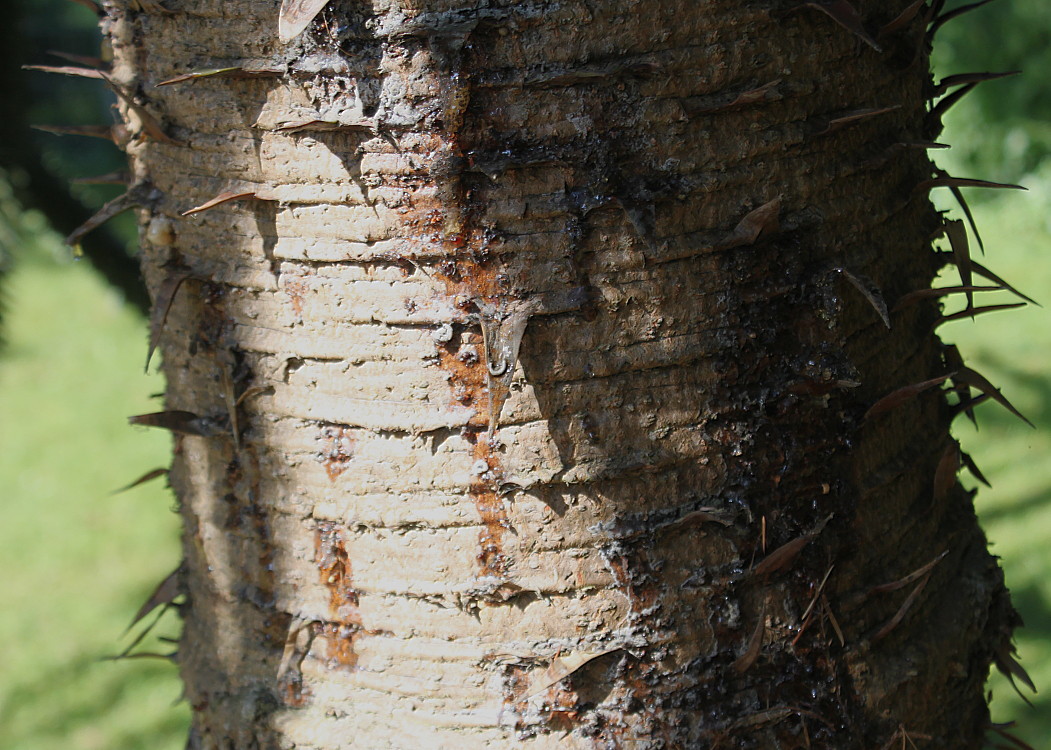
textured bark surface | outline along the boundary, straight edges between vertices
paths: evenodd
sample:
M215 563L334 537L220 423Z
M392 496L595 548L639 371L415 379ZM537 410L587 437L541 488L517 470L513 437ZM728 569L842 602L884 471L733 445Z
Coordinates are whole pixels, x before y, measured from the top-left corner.
M277 0L168 0L107 8L117 81L137 94L174 142L143 136L128 144L135 176L151 198L143 214L145 272L156 303L169 413L156 418L178 432L171 476L185 522L185 630L178 657L195 717L191 746L205 748L682 748L874 748L903 735L934 748L978 748L987 715L981 690L992 655L1008 635L1013 614L965 490L947 482L951 409L936 388L865 420L869 407L892 390L947 373L935 301L905 307L885 326L876 308L929 284L944 260L929 244L943 221L917 186L928 177L924 24L921 16L870 46L812 4L679 0L554 1L334 0L303 35L280 45ZM911 2L855 2L869 29L880 29ZM183 73L233 67L234 71L156 86Z

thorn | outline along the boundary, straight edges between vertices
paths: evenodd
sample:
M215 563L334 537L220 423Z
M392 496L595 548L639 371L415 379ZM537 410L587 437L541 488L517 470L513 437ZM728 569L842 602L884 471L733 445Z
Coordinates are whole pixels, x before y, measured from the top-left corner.
M181 577L185 566L181 564L160 582L136 613L125 631L129 631L140 621L159 606L171 604L182 592Z
M329 0L282 0L279 16L278 31L278 38L281 43L287 43L304 31L327 4Z
M169 268L165 277L159 286L151 312L149 330L150 334L145 369L147 373L152 356L160 341L160 337L175 296L185 281L192 277L192 272L180 265L176 265Z
M980 250L983 255L985 254L984 243L978 230L976 222L965 198L962 192L958 186L949 186L951 193L963 212L972 231L979 245Z
M795 538L777 548L752 568L752 575L764 577L787 567L803 549L821 533L831 517L830 515L820 522L812 531Z
M946 235L949 241L962 284L965 288L972 286L972 264L966 232L963 223L957 220L948 222L945 226ZM966 311L973 311L973 292L965 292L967 302Z
M829 134L849 124L865 119L901 109L901 105L894 105L886 107L859 109L847 112L829 121L827 126L822 130L814 135L818 136Z
M936 97L946 93L951 88L955 86L981 82L989 80L993 80L1020 74L1022 72L1016 69L1015 71L999 72L998 73L988 72L968 73L951 75L943 78L936 86L932 95Z
M179 144L167 135L160 126L155 118L126 91L123 87L119 85L104 71L94 68L74 66L52 66L30 65L23 69L101 80L124 102L126 106L138 116L144 133L155 141L172 145Z
M974 408L991 399L988 395L984 394L974 398L971 398L969 388L961 392L958 388L954 388L957 392L961 394L958 403L951 408L949 422L954 422L956 418L962 413L967 415L968 418L975 426L976 431L978 426L974 410Z
M71 0L75 3L83 6L91 10L97 15L101 17L103 14L102 8L93 0Z
M805 631L810 621L810 617L817 602L822 596L823 590L828 580L831 573L835 566L833 564L828 569L811 600L800 619L801 624L797 633L791 643L794 647Z
M100 69L104 69L106 64L101 58L95 57L78 55L57 50L48 50L48 54L85 67Z
M1035 685L1026 671L1014 657L1015 649L1008 639L997 651L994 657L994 662L1000 672L1006 676L1021 699L1032 708L1032 703L1022 693L1015 682L1016 677L1031 691L1035 694L1037 693Z
M886 303L879 289L867 276L856 275L841 266L833 269L841 274L862 294L875 310L885 325L887 329L891 329L891 322Z
M726 111L767 101L777 98L777 87L782 83L782 79L776 79L756 88L747 90L739 94L730 102L705 106L687 107L688 115L708 114Z
M933 502L939 502L946 497L951 489L957 482L957 476L960 466L960 453L959 448L954 441L951 441L938 463L933 482Z
M901 589L922 577L928 573L944 559L948 554L949 550L945 550L933 559L916 570L897 580L889 583L878 585L869 590L866 596L876 593L889 593Z
M954 379L967 384L988 395L1013 414L1031 427L1035 428L1034 424L1018 411L999 390L993 386L991 382L979 373L967 367L963 367L954 374Z
M158 412L128 417L129 424L162 428L181 434L210 437L222 434L222 430L215 419L204 417L200 417L192 412L176 410Z
M106 80L106 76L100 69L81 66L58 66L36 65L25 65L21 68L25 70L42 72L100 80Z
M880 629L871 639L873 643L877 642L891 633L901 622L912 607L929 580L929 573L922 578L913 590L907 597L893 617L884 625Z
M928 39L932 38L941 26L965 13L978 8L992 1L993 0L979 0L981 1L965 5L940 15L934 19L928 32Z
M291 620L284 644L281 662L280 662L276 677L279 682L287 672L297 651L297 643L302 632L310 626L314 624L315 620L295 616ZM302 650L302 655L305 659L306 650Z
M1001 183L970 178L958 178L947 175L943 175L932 179L926 180L918 184L913 192L925 192L935 187L977 187L984 188L1028 190L1025 187L1013 184Z
M973 308L956 313L940 317L931 328L935 329L945 323L969 317L973 319L977 315L990 312L1021 308L1026 306L1025 302L1018 303L991 305Z
M748 640L746 649L742 655L736 659L733 665L734 671L738 674L742 674L754 665L760 654L765 632L765 602L760 614L756 626Z
M113 495L119 494L163 476L167 476L170 469L161 467L162 468L156 468L147 472L132 482L112 492Z
M929 121L940 123L942 118L947 111L975 88L978 86L977 82L973 82L965 85L958 89L954 92L943 97L933 106L928 114ZM940 128L936 127L935 131L940 132Z
M984 266L976 262L972 261L971 265L975 273L1001 286L1027 302L1037 306L1042 307L1038 302L1022 293Z
M939 377L902 387L894 391L880 399L870 407L863 417L863 421L867 421L873 417L888 412L924 392L944 382L954 375L950 373Z
M856 9L848 0L815 0L803 3L804 6L816 9L826 14L841 26L854 34L877 52L882 52L882 48L867 32Z
M962 452L961 455L963 464L975 478L987 487L992 488L991 484L982 473L970 455Z
M548 689L595 659L610 653L623 650L619 645L596 652L588 653L577 651L555 656L546 669L534 671L524 692L515 702L526 700Z
M992 724L988 725L989 730L994 732L1013 744L1018 750L1036 750L1032 746L1022 740L1006 730L1014 727L1014 722L1009 722L1004 724ZM1022 698L1028 705L1033 706L1023 695ZM1007 746L997 746L1005 748Z
M877 38L888 35L908 25L917 15L919 10L926 4L926 0L916 0L904 10L896 18L885 25L878 31Z
M938 298L952 294L991 291L1006 291L1005 287L997 285L995 286L962 286L938 287L922 289L911 292L901 297L891 310L892 313L896 313L922 300Z
M104 184L127 185L130 178L129 174L125 172L113 172L105 174L91 177L72 178L71 182L75 184Z
M209 77L229 77L246 78L279 76L285 73L286 69L282 67L272 67L246 68L242 66L233 66L229 67L193 70L176 76L156 84L157 87L168 86Z
M779 217L781 205L781 196L778 196L748 213L737 225L725 242L718 246L721 250L746 245L753 245L762 236L768 236L776 233L780 230Z
M144 203L145 197L142 183L129 188L126 192L104 204L95 214L65 238L65 243L77 252L81 240L90 232L116 216Z
M489 393L489 436L493 437L499 425L500 413L510 392L510 386L519 355L520 347L530 317L538 311L540 304L539 297L531 300L503 302L498 307L478 299L474 301L479 310L485 356L486 374Z
M33 129L58 135L76 135L103 139L116 143L117 139L115 138L112 126L98 125L67 125L63 126L51 125L31 125Z
M246 199L273 200L273 198L267 197L258 191L225 191L202 204L181 213L184 217L203 212L222 204L231 201Z

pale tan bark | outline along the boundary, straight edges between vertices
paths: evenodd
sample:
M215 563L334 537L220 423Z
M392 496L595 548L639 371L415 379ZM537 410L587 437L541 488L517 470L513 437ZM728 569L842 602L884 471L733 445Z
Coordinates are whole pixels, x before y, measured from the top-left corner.
M161 334L168 407L203 417L179 433L171 477L185 518L186 626L178 658L194 714L194 748L873 747L902 727L943 747L976 747L985 715L980 686L1010 610L962 489L931 497L931 479L948 442L946 405L931 393L878 420L861 416L884 393L945 371L929 305L896 314L890 332L848 277L871 281L888 301L929 283L939 264L927 239L940 220L914 186L930 174L924 150L899 144L923 140L925 56L919 19L876 52L811 7L783 13L756 3L652 0L473 3L462 0L335 0L306 34L280 45L277 0L166 0L167 13L111 8L105 26L115 46L115 80L139 94L176 143L142 137L128 144L136 179L157 189L145 215L144 269L157 303L183 274ZM949 550L895 628L887 629L907 594L866 594ZM157 89L157 83L194 70L237 66L255 75L204 77ZM892 18L904 3L857 3L871 23ZM503 405L515 335L527 321L519 363ZM837 124L850 111L894 105L896 109ZM226 192L239 198L184 216Z

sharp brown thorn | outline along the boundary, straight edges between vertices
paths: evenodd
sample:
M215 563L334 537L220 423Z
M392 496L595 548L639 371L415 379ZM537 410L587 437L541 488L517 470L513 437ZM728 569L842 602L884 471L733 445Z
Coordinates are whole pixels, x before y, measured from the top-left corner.
M75 3L83 6L93 11L96 15L100 16L104 15L102 9L94 0L71 0Z
M933 96L939 96L947 92L949 88L960 85L975 83L1009 77L1020 74L1019 70L1003 72L983 72L956 74L947 76L939 81L933 92Z
M896 390L881 398L872 405L863 416L863 420L868 420L875 416L890 411L927 390L939 385L952 377L955 373L950 373L932 379L905 386Z
M1001 183L971 178L956 178L946 174L921 182L914 188L914 192L925 192L936 187L974 187L983 188L1027 190L1027 188L1015 184Z
M954 380L965 383L988 395L994 400L1031 427L1035 428L1034 424L1018 411L998 389L986 378L971 368L964 367L959 369L954 376Z
M930 571L943 559L948 555L949 550L945 550L927 563L898 580L884 584L878 585L869 590L869 595L876 593L888 593L901 589L915 581Z
M954 92L946 95L937 102L931 109L928 115L930 119L940 122L945 113L971 91L978 86L976 81L963 86Z
M874 643L881 640L892 632L901 622L912 607L929 580L929 573L922 578L910 594L906 598L893 617L885 624L880 629L870 640Z
M733 668L736 673L742 674L748 670L757 660L761 652L763 637L765 634L765 604L762 609L756 626L749 638L746 650L733 664Z
M804 6L816 9L824 13L841 26L851 32L874 50L882 53L882 48L867 32L856 9L848 0L814 0L803 3Z
M934 502L939 502L946 497L951 489L957 482L957 476L960 466L959 446L954 441L950 441L937 466L933 482L932 495Z
M153 354L158 346L163 328L175 297L184 282L192 277L192 273L184 267L176 266L169 269L167 274L161 283L156 295L150 318L148 351L144 370L148 372L149 365Z
M998 286L962 286L938 287L922 289L911 292L900 298L890 312L895 313L917 302L925 299L938 298L951 294L990 291L1006 291L1006 287Z
M986 267L972 260L971 264L975 273L993 282L1002 286L1003 288L1029 303L1042 307L1038 302L1022 293Z
M904 10L894 19L882 27L877 34L877 38L890 34L905 26L917 16L919 10L925 5L926 0L916 0Z
M125 172L112 172L107 174L89 177L74 178L70 181L74 184L122 184L126 185L129 181L130 175Z
M974 307L952 314L943 316L936 320L933 326L933 330L945 323L969 317L973 319L976 315L991 312L1018 308L1027 306L1025 302L1016 303L991 305L980 307Z
M969 245L965 228L961 221L950 221L945 226L945 232L951 246L955 263L959 272L962 286L967 287L972 286L971 259ZM967 310L973 310L973 292L966 292Z
M85 67L99 69L103 69L105 65L104 61L100 58L95 57L78 55L57 50L48 50L48 54L70 62L76 63Z
M170 470L164 467L160 467L151 470L145 473L130 483L112 492L111 494L119 494L158 478L162 476L167 476Z
M95 229L116 216L142 204L142 191L132 187L122 194L103 205L97 212L65 238L65 243L77 250L83 237Z
M778 571L789 565L803 549L821 533L832 516L824 518L812 531L793 539L777 548L752 568L752 573L759 576L765 576Z
M249 198L254 198L264 200L271 200L261 196L258 191L225 191L202 204L182 212L181 216L188 216L203 212L227 202Z
M867 277L856 275L841 266L834 269L842 274L865 298L873 307L887 328L891 330L891 322L886 303L878 287Z
M930 28L928 32L928 38L932 38L940 27L949 21L965 13L978 8L992 1L993 0L982 0L966 5L936 16L933 20Z
M969 454L962 452L961 456L963 464L978 481L990 488L992 488L991 484L985 477L979 469L973 459Z
M27 70L100 80L106 80L106 76L100 69L81 66L58 66L36 65L23 65L22 69Z
M101 125L66 125L62 126L52 125L31 125L33 129L58 135L77 135L102 139L116 143L114 136L112 127Z
M128 631L157 607L165 604L169 604L182 593L180 577L185 567L181 562L180 565L168 575L156 586L147 599L135 614L125 632Z

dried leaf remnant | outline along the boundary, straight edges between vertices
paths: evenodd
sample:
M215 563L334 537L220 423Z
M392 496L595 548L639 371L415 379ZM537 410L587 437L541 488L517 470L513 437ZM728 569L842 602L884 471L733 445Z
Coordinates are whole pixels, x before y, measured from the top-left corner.
M278 34L279 40L283 43L289 42L307 28L318 14L323 10L329 0L282 0L279 17Z

